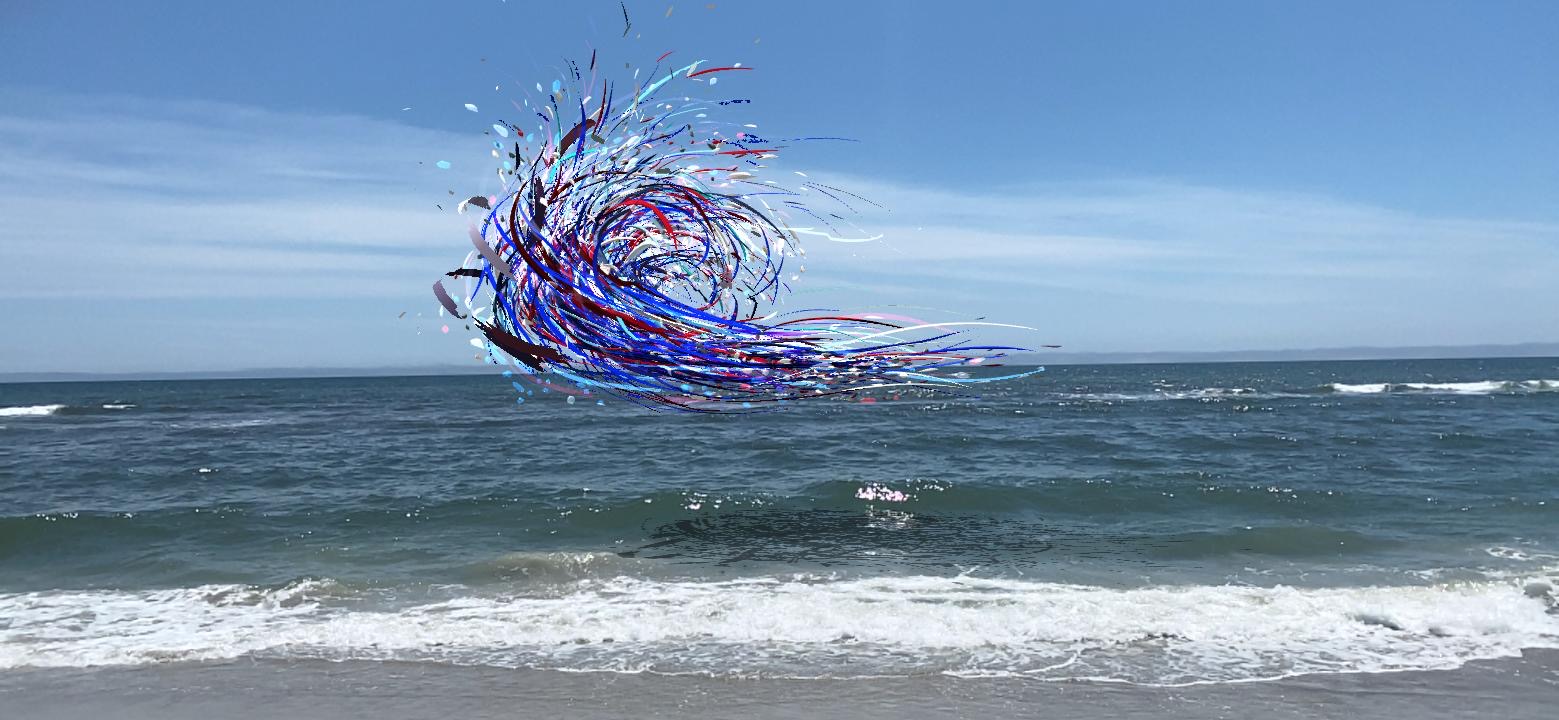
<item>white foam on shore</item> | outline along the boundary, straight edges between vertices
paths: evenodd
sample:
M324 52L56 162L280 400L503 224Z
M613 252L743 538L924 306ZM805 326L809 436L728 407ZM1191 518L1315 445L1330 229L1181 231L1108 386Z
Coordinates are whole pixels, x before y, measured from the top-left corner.
M330 581L311 581L271 590L219 585L152 591L59 591L0 595L0 668L117 665L257 656L338 659L383 659L577 670L831 677L935 672L1105 679L1151 684L1243 681L1312 673L1454 668L1470 660L1514 656L1527 648L1559 648L1559 616L1550 611L1551 598L1535 596L1519 580L1418 586L1329 588L1174 586L1121 589L1025 581L923 576L848 580L800 576L720 581L587 580L550 595L496 595L457 587L442 601L399 605L352 596Z
M46 405L0 407L0 417L27 417L52 415L67 406L63 404L50 404Z
M1486 380L1467 382L1435 383L1418 382L1353 384L1333 383L1329 386L1332 391L1344 394L1377 394L1411 392L1434 394L1484 395L1500 393L1515 394L1537 392L1559 391L1559 380L1539 380L1518 381Z

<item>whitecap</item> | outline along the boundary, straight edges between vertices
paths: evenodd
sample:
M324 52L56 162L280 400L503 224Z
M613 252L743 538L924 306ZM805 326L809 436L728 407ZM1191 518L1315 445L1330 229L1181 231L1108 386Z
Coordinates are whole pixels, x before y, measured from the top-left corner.
M1530 380L1483 380L1463 382L1444 382L1440 383L1422 382L1371 383L1359 384L1331 383L1329 389L1340 394L1377 394L1400 393L1449 394L1468 395L1513 394L1559 391L1559 380L1534 379Z
M0 417L27 417L52 415L67 406L63 404L49 404L45 405L0 407Z

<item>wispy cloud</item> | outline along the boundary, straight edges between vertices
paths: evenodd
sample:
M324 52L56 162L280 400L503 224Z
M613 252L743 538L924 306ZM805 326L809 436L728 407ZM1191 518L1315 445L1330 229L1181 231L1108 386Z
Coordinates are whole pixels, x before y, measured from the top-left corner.
M1175 349L1405 343L1502 342L1559 338L1559 226L1518 220L1419 215L1321 195L1210 187L1164 179L1058 184L1014 182L989 190L917 186L837 173L824 180L883 204L886 212L865 205L857 223L885 239L867 244L835 244L811 238L799 303L827 302L861 308L914 303L1045 326L1046 336L1079 349ZM381 119L270 111L229 105L0 93L0 300L252 301L259 310L282 300L384 297L411 307L433 307L425 288L437 274L464 256L462 221L451 212L461 195L495 190L488 148L479 136L433 131ZM449 172L432 168L441 159L455 163ZM287 364L280 355L253 364Z
M468 138L379 120L283 113L208 103L152 103L136 100L45 97L38 103L7 102L7 108L43 108L0 115L0 252L8 259L0 271L0 297L329 296L360 293L403 294L461 255L450 190L489 189L493 184L482 148ZM436 170L435 161L451 159L463 172ZM60 282L60 267L70 267L70 282Z
M880 200L893 211L877 214L876 231L884 233L889 255L909 260L1017 258L1037 265L1062 267L1097 266L1111 271L1158 270L1310 278L1434 278L1457 272L1488 271L1496 281L1515 268L1497 256L1502 252L1520 253L1530 260L1559 261L1559 225L1530 222L1421 216L1323 196L1215 188L1162 180L1132 180L1055 185L1010 186L981 196L938 189L908 188L861 179L840 179Z
M1559 318L1543 309L1559 300L1559 225L1517 220L1426 216L1321 195L1208 187L1168 180L1012 185L979 194L953 189L903 187L866 178L833 177L828 184L849 186L892 210L874 212L863 222L886 237L872 245L811 246L814 278L835 282L846 272L854 282L919 286L918 298L935 298L963 312L1006 312L1096 346L1130 350L1146 339L1180 348L1373 344L1511 342L1559 337ZM1178 327L1178 335L1158 332L1164 326Z

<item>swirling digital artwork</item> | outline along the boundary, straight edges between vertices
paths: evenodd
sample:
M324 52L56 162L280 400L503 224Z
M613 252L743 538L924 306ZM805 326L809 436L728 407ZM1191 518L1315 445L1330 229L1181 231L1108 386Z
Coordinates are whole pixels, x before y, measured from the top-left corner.
M514 107L539 121L529 127L500 120L491 127L503 190L462 202L460 211L486 214L468 225L471 248L464 262L432 287L443 310L480 331L472 341L493 363L507 366L522 401L535 393L521 379L574 401L612 395L652 408L694 412L755 412L795 401L822 398L871 400L872 391L903 388L963 389L1038 371L974 376L954 369L979 366L1023 348L976 344L964 334L982 322L928 322L904 315L824 309L792 310L784 307L804 261L803 237L829 242L876 239L840 236L846 213L865 200L845 190L806 179L793 188L769 177L782 149L800 143L834 138L766 137L751 124L726 117L751 106L748 98L719 96L719 80L751 70L741 64L666 63L666 53L647 72L634 71L629 92L600 72L593 54L587 66L569 62L563 77Z

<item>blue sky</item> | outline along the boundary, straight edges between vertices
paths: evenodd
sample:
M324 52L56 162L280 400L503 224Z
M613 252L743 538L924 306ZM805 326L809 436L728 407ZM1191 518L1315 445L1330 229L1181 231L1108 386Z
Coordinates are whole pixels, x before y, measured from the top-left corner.
M740 119L798 134L850 136L860 142L803 145L782 158L784 167L831 179L886 206L859 220L883 241L849 246L813 241L794 303L864 310L901 307L1036 326L1037 333L992 338L1094 351L1206 350L1559 341L1559 19L1555 3L824 3L627 3L633 27L627 37L615 2L158 3L0 3L0 302L8 327L0 346L0 371L136 371L460 363L472 356L461 335L442 336L428 284L465 255L463 220L434 206L492 184L484 127L495 119L462 106L507 104L514 86L556 78L563 61L598 50L603 64L647 66L662 52L757 68L719 86L754 100Z

